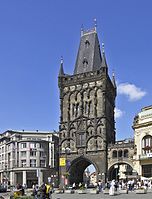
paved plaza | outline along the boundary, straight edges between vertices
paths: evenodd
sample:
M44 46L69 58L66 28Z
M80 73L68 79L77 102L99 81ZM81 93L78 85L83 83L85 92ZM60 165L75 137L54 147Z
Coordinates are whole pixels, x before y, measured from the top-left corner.
M89 194L53 194L52 197L53 195L52 199L115 199L119 198L128 199L134 198L132 199L151 199L152 197L152 193L142 194L131 193L127 194L123 194L112 196L101 194L103 193L97 194L91 194L87 193Z
M76 193L72 194L59 194L53 193L52 195L52 199L118 199L116 198L123 199L151 199L152 197L152 193L142 194L137 194L133 192L129 192L128 194L121 194L113 196L105 195L103 193L97 194L89 194L91 193L84 194L80 194ZM10 192L6 193L0 193L0 196L2 196L6 199L10 199Z

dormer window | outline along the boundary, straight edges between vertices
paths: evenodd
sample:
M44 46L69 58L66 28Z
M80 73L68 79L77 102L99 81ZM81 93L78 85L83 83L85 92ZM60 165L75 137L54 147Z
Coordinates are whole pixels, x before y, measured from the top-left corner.
M90 43L87 39L85 42L85 47L88 48L90 44Z
M83 66L86 67L87 67L88 63L87 59L84 57L83 62Z

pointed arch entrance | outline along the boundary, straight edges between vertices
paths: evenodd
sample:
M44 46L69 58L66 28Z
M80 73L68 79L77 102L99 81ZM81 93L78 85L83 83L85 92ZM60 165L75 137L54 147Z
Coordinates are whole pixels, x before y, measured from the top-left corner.
M96 175L99 171L97 167L92 161L87 158L83 156L81 156L77 158L72 161L69 169L69 184L73 185L71 184L76 183L76 184L83 183L88 183L89 177L88 175L87 177L85 171L88 166L93 165L96 171Z

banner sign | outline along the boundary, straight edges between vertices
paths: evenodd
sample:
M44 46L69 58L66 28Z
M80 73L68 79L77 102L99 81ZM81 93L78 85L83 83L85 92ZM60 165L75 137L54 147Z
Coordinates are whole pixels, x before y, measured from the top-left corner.
M62 166L66 166L66 158L60 158L59 165Z

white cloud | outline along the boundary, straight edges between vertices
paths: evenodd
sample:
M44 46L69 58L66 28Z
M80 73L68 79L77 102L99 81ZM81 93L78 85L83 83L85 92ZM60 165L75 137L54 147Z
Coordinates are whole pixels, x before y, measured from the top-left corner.
M115 119L118 118L122 117L123 115L123 111L119 110L121 109L115 108L114 113L115 111Z
M118 84L117 88L118 90L118 94L122 94L128 96L130 102L131 101L135 101L139 100L146 95L146 92L142 90L140 89L142 88L137 87L133 84L127 83L120 83L122 84Z

